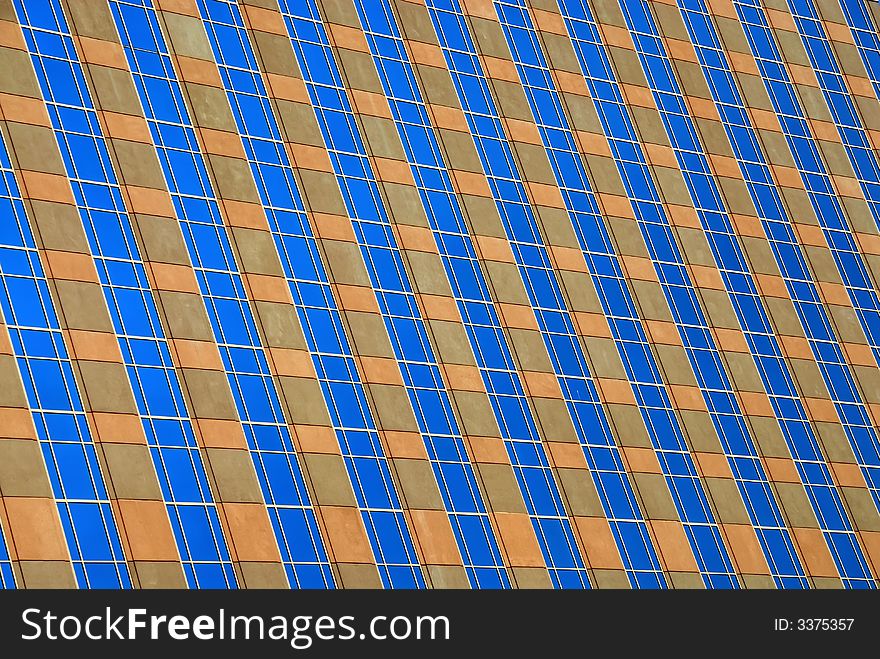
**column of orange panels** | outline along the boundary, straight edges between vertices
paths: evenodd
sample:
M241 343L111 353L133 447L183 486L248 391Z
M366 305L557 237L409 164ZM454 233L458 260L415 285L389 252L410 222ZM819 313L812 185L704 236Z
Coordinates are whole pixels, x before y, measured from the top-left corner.
M702 586L699 568L675 503L676 487L661 465L664 454L655 449L663 444L663 432L648 419L663 411L650 408L665 397L672 424L666 431L672 437L681 432L694 445L691 429L702 419L696 469L720 522L741 521L745 515L713 428L677 332L662 331L671 316L659 293L657 280L627 203L621 205L614 194L622 189L618 173L605 168L610 151L601 132L590 142L596 158L587 158L585 164L600 173L594 195L584 177L577 192L562 189L563 181L575 188L576 171L556 171L575 151L562 155L547 139L547 122L539 119L557 115L562 123L552 129L566 130L566 121L554 112L564 112L565 98L587 92L582 77L562 74L557 81L564 93L553 96L554 89L541 90L542 106L535 106L534 86L525 87L521 62L516 62L499 21L500 6L487 2L462 3L496 95L519 167L551 250L551 263L568 276L561 278L562 291L569 301L576 301L587 288L606 322L576 324L610 421L618 428L616 436L657 546L676 587ZM760 557L736 568L758 582L767 571L750 527L723 526L725 537L735 554ZM559 15L535 8L536 24L542 37L554 32L560 38L553 54L570 45ZM594 201L605 222L570 206L573 196ZM633 437L627 423L631 415L641 419L645 430ZM613 235L623 237L608 255ZM547 70L551 80L556 73L549 60ZM639 309L635 301L652 300ZM569 132L573 140L585 131Z
M354 356L356 366L371 388L372 402L381 410L386 421L392 421L387 412L394 408L394 420L400 432L392 457L393 473L404 504L420 563L426 570L429 583L436 587L468 587L475 576L481 581L488 575L490 583L497 583L498 571L480 551L478 558L466 554L466 547L460 552L455 539L464 527L485 543L486 529L478 515L454 520L444 512L444 499L438 487L442 475L431 464L417 434L408 434L417 422L409 412L420 412L415 404L408 405L397 396L405 389L401 371L387 345L380 355L359 354ZM290 212L302 217L294 171L286 154L263 82L256 74L256 58L248 40L242 15L235 7L200 3L203 18L209 20L209 37L223 74L226 90L242 133L260 194L272 209L268 214L278 237L276 243L282 255L286 275L305 319L309 317L303 305L315 297L308 294L309 284L296 282L296 274L306 271L314 277L315 269L295 260L300 249L309 245L304 235L282 239L283 231L302 231L302 224L286 222ZM249 69L251 84L246 84L230 72ZM263 114L255 118L250 104L255 92ZM280 191L275 176L279 174L286 185ZM228 38L232 34L239 36L237 42ZM309 345L318 346L312 335ZM253 18L253 11L248 7L249 18ZM378 342L383 336L379 334L373 338Z
M248 15L262 58L263 65L271 67L272 93L280 125L300 179L312 222L320 243L333 245L336 240L356 241L350 229L343 234L337 227L350 226L345 217L345 210L326 155L319 159L310 155L324 144L300 77L289 77L289 72L298 68L280 14L248 6ZM454 404L465 432L505 558L511 569L511 578L518 587L546 587L550 582L534 536L528 525L517 524L524 508L507 455L501 443L488 400L478 391L453 390ZM467 366L474 362L466 337L458 333L458 314L444 297L421 294L421 300L441 363ZM385 338L379 343L376 337L388 337L379 318L351 308L344 311L358 354L369 355L381 347L381 354L393 355ZM407 217L409 222L417 222L422 213L418 199L406 185L383 182L382 187L392 218ZM411 433L386 432L391 453L402 458L424 456L424 443ZM336 279L351 269L342 267L333 249L325 254ZM370 96L363 94L366 108L372 108L371 118L382 104L369 103ZM326 6L330 22L335 14ZM332 198L322 192L331 189ZM295 98L289 95L292 89L296 90ZM348 296L337 296L343 303ZM405 247L410 244L401 236Z
M398 71L401 65L411 68L412 84L421 83L418 92L424 96L421 122L435 133L430 138L421 127L409 137L413 170L419 172L426 208L432 208L435 233L461 222L472 239L474 253L499 315L499 324L507 336L510 355L519 367L515 382L522 382L539 438L546 451L593 582L599 587L656 586L664 582L649 537L650 532L641 521L633 495L623 483L619 465L612 458L607 483L600 484L592 475L582 446L583 428L580 419L577 426L555 370L557 354L551 356L546 327L541 327L486 174L426 7L421 3L400 2L377 5L361 12L369 18L371 11L376 13L375 23L381 30L380 44L385 44L390 29L401 30L396 55L377 45L375 50L390 60L386 77L388 86L407 84ZM455 192L463 219L444 218L446 204L432 206L430 199ZM596 414L597 432L605 439L611 433L595 399L584 401L586 415ZM610 520L605 509L609 489L614 491L622 513ZM451 178L437 189L439 179L431 173L433 157ZM522 436L520 429L508 427L505 435L513 452ZM397 107L400 132L409 133L407 112ZM595 299L588 288L579 299L588 307ZM620 545L624 535L633 555L623 552ZM395 9L399 28L389 28ZM394 96L408 98L407 94L390 92ZM468 278L461 286L474 284ZM596 314L597 323L605 322Z
M0 103L9 153L16 172L28 219L20 228L22 237L28 233L38 256L39 270L31 270L48 285L40 313L33 315L36 298L26 300L31 325L36 321L52 338L52 355L59 375L69 373L67 389L55 379L49 379L41 402L29 401L42 428L37 434L47 451L58 499L65 497L64 479L74 479L82 472L75 461L58 470L51 444L57 440L71 442L70 451L79 443L85 457L94 450L97 457L88 474L97 487L105 488L112 515L104 515L104 533L97 532L93 523L79 540L76 525L67 524L68 543L75 562L80 562L76 582L84 588L93 585L180 586L185 584L171 528L124 363L65 168L20 25L4 22L6 85ZM96 552L105 559L101 580L93 579L85 566ZM119 525L120 550L99 547L102 537L110 548L116 533L114 521ZM115 563L115 578L106 567Z
M735 52L748 47L745 43L725 51L712 32L712 25L699 2L679 4L697 51L690 59L704 70L707 80L727 82L696 88L688 100L700 110L704 128L712 127L719 139L718 123L730 138L725 157L713 156L713 167L728 174L722 181L725 202L732 213L732 226L747 254L768 315L776 329L765 347L784 354L791 369L790 376L773 368L765 374L765 379L776 392L783 393L788 382L799 391L798 399L780 409L788 413L780 418L796 471L779 469L777 488L791 504L797 504L794 487L793 476L803 483L811 505L787 505L809 574L817 585L839 585L838 577L844 577L846 585L853 585L851 578L864 574L857 561L862 551L850 528L846 500L841 498L847 480L830 459L840 454L835 435L843 434L839 424L834 427L834 407L817 363L834 345L816 344L816 329L826 311L803 294L813 285L796 234L785 224L792 197L787 190L785 173L776 164L790 161L782 135L770 133L766 126L756 119L756 110L747 111L733 81L737 76L750 105L770 104L766 97L757 98L751 79L757 68ZM713 62L713 69L706 68L706 56ZM827 381L828 387L839 386L842 382ZM784 466L774 459L770 469ZM731 24L735 22L720 16L717 19ZM736 74L729 68L728 60L735 66ZM760 148L763 140L767 157ZM777 406L782 399L774 396Z
M355 492L338 490L336 499L341 505L330 511L336 526L335 537L342 538L340 523L354 523L351 537L356 540L351 557L357 556L349 576L352 581L375 585L376 572L370 569L368 561L378 564L380 583L390 587L419 587L425 585L425 576L410 533L413 526L396 499L396 487L392 474L395 462L386 460L380 435L370 425L370 412L361 384L347 380L357 368L350 358L335 362L329 355L310 364L318 368L316 379L306 384L303 378L287 380L284 394L291 409L297 409L295 391L308 385L310 397L328 410L339 441L340 456L321 460L324 466L339 473L331 482L335 487L353 487ZM282 262L276 261L283 249L277 242L277 222L270 223L243 143L207 36L200 36L194 44L179 26L173 28L169 20L172 11L162 11L167 29L174 31L169 42L169 53L176 64L184 92L194 109L192 118L203 148L210 155L207 164L215 182L215 188L227 225L236 223L236 215L230 211L229 203L247 211L252 223L259 221L262 238L275 254L271 268L265 269L246 248L245 233L236 229L230 236L238 252L253 295L258 295L253 284L258 281L270 286L276 298L291 302L293 292ZM382 399L379 404L392 429L407 430L400 425L408 419L407 409L394 394L402 388L387 382L387 369L373 361L366 372L378 380L371 383ZM235 147L235 153L222 153L210 138L210 131L225 133ZM173 13L200 16L197 3L173 3ZM321 329L329 335L323 338L328 346L343 337L340 326L332 324ZM369 308L371 293L352 301L362 309ZM366 543L355 534L365 528L370 541ZM346 265L356 273L358 261L350 260ZM303 328L310 333L319 328L310 324ZM297 309L290 303L289 312L296 315Z

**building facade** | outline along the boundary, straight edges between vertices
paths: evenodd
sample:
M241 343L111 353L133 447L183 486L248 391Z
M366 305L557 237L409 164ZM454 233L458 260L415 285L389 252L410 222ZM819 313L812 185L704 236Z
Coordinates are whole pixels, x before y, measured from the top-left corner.
M875 588L880 575L880 7L873 0L0 0L0 588Z

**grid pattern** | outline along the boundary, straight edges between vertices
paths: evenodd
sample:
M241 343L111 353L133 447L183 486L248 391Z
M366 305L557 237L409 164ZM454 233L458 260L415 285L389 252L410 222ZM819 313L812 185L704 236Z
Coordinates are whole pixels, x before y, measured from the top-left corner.
M244 288L207 171L159 25L150 0L133 3L113 1L111 5L157 151L198 282L250 450L291 586L312 588L332 585L332 576L292 442Z
M665 585L665 579L659 569L659 563L631 485L625 472L619 450L614 441L607 418L598 401L598 395L579 345L570 316L560 302L559 284L550 277L546 267L536 267L535 262L546 263L546 251L537 239L532 246L515 223L509 216L509 199L496 193L496 202L505 219L509 238L517 241L515 253L524 280L527 284L533 302L540 311L537 315L544 339L585 455L626 568L634 587L660 587ZM500 167L496 166L490 184L494 183L493 191L502 189L503 183ZM480 137L476 143L485 149L489 144ZM528 259L531 246L537 254L537 258ZM547 287L540 287L541 276L547 277ZM454 3L450 3L448 10L461 11ZM468 107L468 115L473 121L476 116Z
M389 5L378 2L358 2L358 8L402 142L434 234L455 297L510 457L525 497L533 498L540 489L545 464L538 455L535 425L508 347L460 207L411 66ZM639 512L622 470L613 470L607 477L610 482L599 491L608 505L615 530L632 545L626 555L632 555L628 567L643 570L638 575L645 585L657 585L663 578L656 573L657 563L643 524L639 527ZM611 464L619 464L619 456L610 456ZM610 503L609 491L619 496Z
M0 201L4 220L0 229L0 308L8 330L57 504L79 587L86 588L130 587L131 583L101 470L58 320L49 292L49 287L26 215L5 143L0 141ZM5 543L0 550L0 583L12 585L11 567Z
M766 17L759 4L735 2L736 11L740 17L772 103L817 217L845 282L854 280L847 275L852 271L857 274L859 261L848 226L842 207L823 163L802 107L792 85ZM803 314L801 321L817 341L816 358L838 411L841 421L856 455L876 505L880 505L880 445L858 388L831 327L815 286L810 280L805 262L791 264L804 285L789 290L792 299L812 303L814 314ZM850 256L843 262L838 261L845 250ZM867 274L860 281L867 281Z
M782 353L764 309L756 302L750 305L735 305L744 326L754 326L758 331L747 335L778 418L790 452L841 574L850 580L847 585L864 584L866 564L839 493L836 489L820 445L782 358ZM777 262L790 290L812 283L781 198L773 184L772 174L747 114L726 57L720 48L717 35L702 0L681 0L679 6L719 111L720 116ZM721 243L724 233L719 232L719 239L711 241L719 263L745 263L740 251L731 238ZM821 309L820 305L803 301L792 293L792 300L801 319L813 318ZM816 342L811 331L813 323L806 322L804 327L818 360L824 351L821 343ZM743 287L743 278L730 275L724 278ZM726 233L733 235L728 221L714 223L729 227Z
M43 92L106 299L167 507L188 583L192 587L234 587L236 583L228 551L192 427L146 275L99 123L59 0L34 3L15 3ZM92 531L88 537L100 537Z
M591 11L584 0L560 2L560 8L618 168L662 288L693 370L701 385L708 409L715 414L716 427L723 423L721 434L736 454L747 456L753 452L738 403L733 395L713 338L660 197L607 55L604 50ZM675 489L675 499L707 584L713 587L738 587L729 557L684 438L669 427L669 412L659 417L665 424L660 433L674 451L666 461L669 471L679 477Z
M868 0L92 0L14 0L0 16L0 324L9 335L0 387L1 481L0 588L58 587L521 588L876 588L880 583L880 53L879 11Z
M610 240L598 214L596 202L589 189L585 170L577 154L576 146L548 72L524 5L509 8L497 2L499 13L509 18L510 24L505 24L511 45L519 60L529 62L528 68L523 63L521 77L530 100L555 171L589 263L616 336L629 379L634 382L644 415L650 415L643 401L658 396L653 391L660 390L659 398L668 401L657 367L623 278L620 264L610 248ZM766 476L741 414L720 414L713 402L713 396L726 395L731 402L736 399L724 372L717 368L705 375L701 368L699 382L717 433L721 440L753 525L757 531L773 575L781 586L805 586L803 571ZM656 449L663 451L662 438L649 423ZM685 160L681 155L678 160L689 181L693 181ZM676 143L679 135L667 125L671 139ZM662 53L662 46L654 42L653 52ZM548 94L539 102L536 95L542 91ZM707 210L698 208L702 218ZM661 111L664 120L668 122L667 114ZM688 350L692 359L699 359Z

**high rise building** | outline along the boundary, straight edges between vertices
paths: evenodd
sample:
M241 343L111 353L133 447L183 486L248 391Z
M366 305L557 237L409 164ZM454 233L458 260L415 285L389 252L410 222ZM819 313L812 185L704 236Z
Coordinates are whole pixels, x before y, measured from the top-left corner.
M867 0L0 0L0 586L106 588L875 588L880 571L880 5Z

